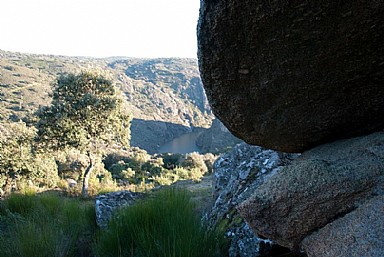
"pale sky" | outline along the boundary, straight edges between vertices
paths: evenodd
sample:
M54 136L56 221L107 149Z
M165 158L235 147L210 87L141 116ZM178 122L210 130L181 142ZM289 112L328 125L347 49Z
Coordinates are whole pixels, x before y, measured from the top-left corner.
M105 57L112 56L143 57L189 57L196 58L197 47L196 36L196 30L200 0L0 0L0 49L4 50L31 53L79 56Z

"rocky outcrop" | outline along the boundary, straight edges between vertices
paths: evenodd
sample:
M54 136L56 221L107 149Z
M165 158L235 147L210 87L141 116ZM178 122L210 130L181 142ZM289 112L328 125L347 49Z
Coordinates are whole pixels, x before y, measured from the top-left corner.
M199 48L198 53L200 70L204 86L212 108L215 114L235 135L248 143L288 152L301 152L321 144L343 138L348 138L376 132L384 128L384 55L384 3L380 1L357 0L345 1L277 1L229 0L225 1L209 0L202 0L201 4L198 31Z
M138 147L145 150L150 154L158 153L160 147L166 143L184 134L192 132L192 128L178 124L167 122L151 120L133 119L131 125L131 140L130 144L135 147Z
M331 223L326 226L305 239L302 244L304 251L309 253L309 257L358 257L365 256L380 257L384 255L384 224L383 220L384 214L384 196L382 195L373 198L362 205L354 211Z
M113 192L97 196L95 203L96 219L97 225L101 228L107 227L108 223L115 212L120 208L129 206L135 203L135 201L139 199L143 199L144 195L143 193L137 193L129 191L116 191L118 192Z
M232 135L228 129L224 125L220 120L214 119L210 128L203 131L196 140L196 144L203 153L219 153L224 151L231 147L235 146L237 144L243 141Z
M253 191L264 182L268 180L279 172L283 166L291 162L298 155L281 153L255 146L252 146L242 143L236 146L229 152L223 155L217 159L214 165L214 174L213 191L215 202L213 206L207 213L204 218L211 228L217 226L226 231L226 236L231 240L229 252L230 257L260 256L262 251L269 247L270 241L259 238L249 227L239 215L235 207L246 199L251 196Z
M374 222L376 229L371 232L369 247L364 243L355 243L351 241L339 249L344 249L348 245L353 246L358 245L356 249L352 249L346 252L357 253L363 248L370 254L364 255L320 255L322 245L334 243L331 239L339 240L334 247L342 245L356 235L355 240L361 239L363 232L371 228L367 225L373 217L368 217L367 213L378 211L380 218L384 213L382 204L374 205L368 202L375 197L375 202L382 200L384 193L384 131L367 136L339 141L317 147L304 153L291 164L253 191L253 195L239 206L238 210L255 232L273 240L283 246L299 249L301 242L305 239L303 249L311 256L378 256L373 253L383 249L382 244L376 244L374 240L382 240L383 233L380 237L384 222L382 218ZM314 231L320 231L316 234L310 236ZM338 251L332 248L328 252ZM322 243L315 240L321 238ZM325 240L324 235L330 236ZM360 228L350 226L362 226Z

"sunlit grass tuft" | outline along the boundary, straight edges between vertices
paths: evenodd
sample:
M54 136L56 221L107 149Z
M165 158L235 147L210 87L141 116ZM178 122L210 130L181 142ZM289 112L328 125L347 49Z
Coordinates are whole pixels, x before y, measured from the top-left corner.
M96 247L97 256L102 257L125 257L129 256L142 257L199 257L203 256L207 257L220 256L218 249L220 236L214 231L206 231L200 220L198 215L194 212L194 206L188 193L174 188L158 192L148 199L128 208L121 210L110 223L108 228L100 233Z
M190 194L186 191L175 188L150 193L148 198L118 212L110 223L108 228L100 231L96 228L94 207L93 202L59 196L58 194L49 193L34 195L12 194L5 200L0 202L0 257L18 256L39 257L95 257L124 257L128 256L141 257L210 257L223 256L218 250L222 246L221 235L214 231L207 231L201 223L200 218Z

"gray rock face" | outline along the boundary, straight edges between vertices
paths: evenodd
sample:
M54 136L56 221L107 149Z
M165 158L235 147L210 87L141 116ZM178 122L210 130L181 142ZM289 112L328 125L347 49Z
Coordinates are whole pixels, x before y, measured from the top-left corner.
M287 152L301 152L321 144L344 138L359 136L382 130L384 126L384 49L384 3L380 1L363 0L339 1L280 1L228 0L224 1L212 0L201 0L200 18L198 27L199 65L203 83L212 108L216 116L238 137L249 143Z
M189 133L193 130L189 127L185 126L168 122L156 121L151 121L139 119L132 119L131 130L132 136L131 141L131 145L146 150L148 153L153 154L158 152L160 146L184 134Z
M123 207L129 206L135 203L135 201L144 197L144 193L138 193L127 191L120 191L116 192L113 192L97 196L95 204L96 218L97 225L101 228L105 228L110 220L115 211Z
M223 124L220 120L214 119L210 128L202 132L196 140L196 144L202 152L209 152L213 153L222 152L227 149L226 148L234 146L243 141L232 135L229 131Z
M384 256L384 196L381 195L374 198L361 206L354 211L335 221L329 224L304 240L302 246L305 251L309 253L309 257L358 257L365 256L380 257Z
M240 213L257 233L271 239L281 245L291 248L299 248L300 242L314 231L318 230L334 220L352 211L371 198L377 195L384 195L384 132L362 137L340 141L320 146L304 153L290 165L286 167L275 176L258 187L250 198L239 206ZM305 249L311 249L308 245Z
M204 218L211 227L218 226L226 229L226 235L231 241L229 252L229 257L234 257L259 256L263 244L270 244L270 241L261 239L254 233L239 215L236 209L236 206L252 195L253 190L261 184L275 175L286 165L296 158L298 154L290 154L280 153L256 146L252 146L242 143L236 146L229 152L223 155L217 159L214 165L214 194L215 202L212 208Z

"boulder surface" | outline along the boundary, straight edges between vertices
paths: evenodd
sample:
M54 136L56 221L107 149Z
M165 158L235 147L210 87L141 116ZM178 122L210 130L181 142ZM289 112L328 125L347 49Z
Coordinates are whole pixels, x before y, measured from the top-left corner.
M384 224L383 220L384 214L384 196L378 196L367 202L356 210L329 224L304 240L302 246L305 252L309 253L309 257L357 257L366 256L379 257L384 255Z
M198 27L198 50L199 66L204 86L212 108L215 114L234 135L249 143L285 152L301 152L321 144L344 138L356 137L382 130L384 126L384 2L375 0L325 1L228 0L224 1L212 0L201 0L200 16Z
M293 159L297 158L298 154L290 154L282 153L256 146L252 146L245 143L242 143L235 146L232 150L221 156L216 161L213 168L214 172L213 191L215 202L211 209L209 209L204 217L205 222L212 228L217 226L225 230L225 233L230 242L228 257L262 256L275 247L270 240L261 239L251 230L249 226L240 216L235 207L253 194L252 193L258 186L278 173L282 167L291 163Z
M252 196L237 208L253 230L257 233L271 239L279 244L290 248L299 249L302 240L314 232L357 208L374 197L384 195L384 132L379 132L368 136L338 141L333 143L320 146L304 153L300 157L284 168L275 176L265 182L254 191ZM384 220L380 219L379 223L383 224ZM307 245L305 249L312 249Z

